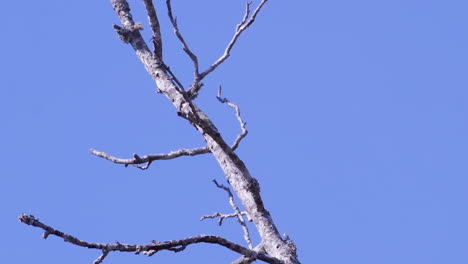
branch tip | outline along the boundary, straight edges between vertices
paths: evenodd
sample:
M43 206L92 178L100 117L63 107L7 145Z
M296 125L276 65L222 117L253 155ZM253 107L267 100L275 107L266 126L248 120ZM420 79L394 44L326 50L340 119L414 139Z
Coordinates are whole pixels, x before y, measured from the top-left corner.
M257 15L268 0L263 0L257 7L250 18L248 18L250 14L250 6L252 3L251 1L246 3L246 10L244 15L240 23L236 27L236 32L227 46L222 56L216 61L206 70L200 74L200 81L212 72L228 58L232 49L236 43L239 37L242 33L244 31L255 21Z

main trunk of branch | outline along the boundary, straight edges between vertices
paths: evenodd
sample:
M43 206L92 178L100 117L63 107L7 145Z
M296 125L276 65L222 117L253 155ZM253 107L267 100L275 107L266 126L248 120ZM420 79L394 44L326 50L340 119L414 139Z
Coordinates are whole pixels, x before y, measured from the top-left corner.
M251 218L255 224L261 237L264 250L271 256L277 258L286 263L300 263L297 259L294 245L282 239L269 213L264 206L260 194L260 188L257 180L251 176L243 161L238 157L226 143L216 128L205 114L192 102L190 98L177 88L170 77L166 72L161 62L158 57L152 55L146 44L137 30L129 33L129 42L135 50L137 56L144 65L147 71L155 81L159 92L163 93L173 104L177 109L179 115L187 119L203 136L210 150L213 154L223 170L229 183L233 188ZM132 28L134 23L130 14L128 5L126 1L111 0L114 8L120 18L124 28Z

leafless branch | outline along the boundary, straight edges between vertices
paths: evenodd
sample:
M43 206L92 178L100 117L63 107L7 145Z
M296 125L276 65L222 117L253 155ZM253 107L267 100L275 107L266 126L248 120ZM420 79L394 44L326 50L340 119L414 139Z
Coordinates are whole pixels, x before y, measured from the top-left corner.
M148 169L152 162L156 160L168 160L177 158L183 156L192 156L209 153L209 149L206 147L199 147L201 148L187 149L181 149L165 154L151 154L141 157L136 154L134 154L132 159L123 159L112 156L104 152L101 152L93 149L89 149L91 153L99 157L101 157L118 164L124 164L125 166L132 165L137 167L143 170ZM143 164L146 163L146 166L140 166L137 164Z
M153 34L152 38L154 49L154 54L159 57L162 62L162 39L160 29L160 25L158 20L156 11L152 0L143 0L148 15L149 23L151 27Z
M124 164L125 166L132 165L140 169L144 170L148 169L152 162L156 160L168 160L177 158L183 156L192 156L209 153L211 151L206 147L199 147L201 148L187 149L181 149L165 154L151 154L141 157L135 153L132 159L124 159L115 157L104 152L98 151L93 149L89 149L91 153L99 157L101 157L118 164ZM239 145L241 140L248 134L248 130L246 128L246 122L243 121L240 112L240 108L235 104L231 102L226 98L221 98L221 88L223 87L219 86L217 98L221 103L227 103L230 107L234 108L236 112L236 116L239 121L241 128L241 133L237 137L231 147L233 150L237 149ZM141 166L138 164L146 164L147 165Z
M230 52L241 34L245 30L255 21L257 15L263 6L268 0L263 0L254 11L252 15L249 20L248 18L250 14L250 6L253 2L248 2L246 5L246 9L245 14L241 22L237 25L235 34L227 46L225 50L223 55L213 64L205 71L200 74L200 81L205 78L208 74L212 72L230 56Z
M199 243L208 243L220 245L247 257L261 260L270 263L278 264L282 263L280 260L247 248L218 236L208 235L200 235L179 240L174 240L163 242L158 242L150 244L143 244L139 245L131 244L122 244L117 241L113 244L99 243L93 243L78 239L78 238L55 229L41 222L33 216L24 214L19 216L19 220L23 223L43 229L47 235L42 236L46 237L50 234L63 238L65 242L71 243L75 245L83 247L103 250L103 254L93 263L100 263L107 255L110 251L129 252L134 252L137 254L142 252L148 255L152 255L163 250L168 250L177 252L185 249L189 245Z
M219 217L218 224L221 226L224 219L229 218L237 218L237 213L227 214L222 214L218 212L217 212L210 215L201 216L200 221L202 221L206 219L213 219ZM242 211L241 214L247 216L248 218L248 215L246 211Z
M238 135L231 148L234 150L239 146L241 140L248 134L248 130L246 128L246 122L244 122L241 116L239 106L231 102L226 98L222 98L221 95L222 89L221 84L218 89L218 94L216 98L222 103L227 103L230 107L234 108L236 112L236 116L240 124L241 128L241 133Z
M250 264L256 260L250 257L242 256L241 257L231 263L232 264ZM254 251L265 254L265 251L263 247L263 242L262 242L253 249Z
M198 59L196 55L191 51L188 45L179 30L177 22L177 18L174 18L172 10L171 1L172 0L166 0L166 3L168 11L168 15L173 27L174 32L177 37L180 41L183 46L183 49L190 58L192 61L194 65L194 80L191 89L195 87L202 87L199 83L200 79L199 68Z
M108 254L110 252L107 250L103 250L103 254L94 261L93 264L98 264L102 263L102 262Z
M163 62L163 65L164 69L168 72L172 80L177 84L179 92L180 91L184 91L185 89L183 85L177 78L170 68L170 67L166 65Z
M217 187L222 189L226 191L228 193L229 197L229 201L234 211L238 221L240 225L241 225L244 232L244 238L246 241L250 249L252 249L253 248L252 243L250 237L249 231L246 224L243 216L240 210L234 200L234 196L229 188L221 184L220 184L215 180L213 180L213 181Z

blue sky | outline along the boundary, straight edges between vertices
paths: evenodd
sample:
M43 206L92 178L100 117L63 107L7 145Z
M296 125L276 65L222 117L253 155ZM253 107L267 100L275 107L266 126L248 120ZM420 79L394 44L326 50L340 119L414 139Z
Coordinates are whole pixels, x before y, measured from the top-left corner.
M197 102L213 120L228 141L232 141L240 130L232 110L215 100L217 85L223 85L224 96L239 104L250 133L237 151L261 185L263 198L281 233L287 232L298 246L302 263L411 264L466 263L468 256L468 164L468 76L467 1L404 1L336 0L332 1L269 1L253 26L241 38L230 59L208 78ZM213 157L207 155L154 163L147 172L116 165L88 154L88 148L94 148L121 157L129 157L133 154L162 153L182 148L203 146L202 137L184 120L176 116L175 110L165 97L155 93L155 87L130 47L120 42L110 25L119 22L108 1L9 1L3 2L0 93L2 181L0 187L2 239L0 257L4 263L91 263L101 253L67 244L55 236L43 241L40 230L19 223L16 217L22 213L32 214L49 225L92 242L147 243L152 240L172 240L199 234L217 234L243 244L241 227L232 220L220 227L213 221L199 222L200 216L217 212L231 212L226 195L212 184L212 178L224 183L224 176ZM182 32L205 69L221 55L244 11L244 1L174 1L173 6ZM111 253L104 263L230 263L237 255L222 248L209 245L196 245L180 253L162 252L150 258L122 253ZM162 1L155 1L163 28L165 61L185 84L192 80L191 63L172 34ZM141 1L131 1L135 20L147 23ZM143 32L148 40L151 34L147 26Z

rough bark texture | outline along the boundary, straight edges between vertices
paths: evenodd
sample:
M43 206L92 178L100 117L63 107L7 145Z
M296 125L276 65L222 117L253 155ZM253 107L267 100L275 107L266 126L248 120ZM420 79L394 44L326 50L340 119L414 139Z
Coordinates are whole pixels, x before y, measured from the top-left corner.
M121 21L121 26L114 25L120 39L133 47L138 58L157 85L157 91L165 95L172 103L177 110L178 115L186 120L198 130L206 142L206 146L194 149L182 149L166 154L154 154L141 157L134 153L133 159L121 159L96 150L90 150L95 155L126 166L133 165L141 169L147 169L154 160L173 159L182 156L192 156L201 154L212 153L221 167L229 183L244 206L245 211L241 211L234 201L232 193L229 188L219 184L215 181L216 186L227 191L230 198L230 203L234 210L234 214L223 215L218 213L204 218L220 217L219 225L224 218L237 217L244 231L244 236L249 248L240 245L218 236L204 235L177 240L138 245L122 244L118 242L111 244L87 242L46 225L33 216L24 214L19 217L20 222L40 228L45 231L43 238L53 235L63 238L67 242L83 247L102 250L102 255L95 260L95 264L101 263L109 253L113 251L143 253L150 256L162 250L168 250L176 252L182 251L189 245L197 243L208 243L220 245L238 253L242 256L232 263L251 263L256 260L277 264L282 263L290 264L299 262L297 258L295 244L288 238L282 238L273 222L272 218L263 203L260 193L260 187L258 181L251 176L245 164L234 151L238 146L243 137L247 135L245 124L240 115L239 107L225 98L221 98L221 86L217 98L221 103L225 103L234 108L242 130L232 146L227 144L215 126L201 109L193 102L202 86L201 80L214 70L229 57L230 51L243 31L252 24L260 10L267 0L262 0L251 16L250 9L251 2L247 3L245 16L237 27L234 35L222 56L204 72L200 73L196 55L191 52L187 44L179 31L176 20L172 14L171 1L166 0L168 14L177 37L183 45L184 49L194 63L195 78L189 89L185 90L181 84L163 61L162 50L163 45L156 10L151 0L143 0L147 11L150 26L153 33L153 52L151 52L140 33L143 25L134 22L130 13L130 8L126 0L111 0L112 5ZM247 226L244 221L244 214L254 223L261 238L261 242L253 248ZM147 163L145 167L138 165Z
M293 244L283 240L274 224L269 212L265 208L260 195L260 189L258 181L252 177L244 163L224 140L214 125L206 115L191 100L188 96L175 85L163 66L163 62L159 60L158 56L153 56L145 43L138 30L128 30L128 41L132 46L136 52L136 54L145 67L147 71L155 81L159 92L163 93L173 104L177 108L179 115L187 119L201 134L204 138L208 147L225 173L228 183L232 186L252 220L253 220L261 237L263 247L266 253L287 263L299 263L296 256L296 250ZM127 2L122 0L111 0L114 9L120 18L123 28L128 29L133 29L135 24L130 13L130 9Z

